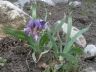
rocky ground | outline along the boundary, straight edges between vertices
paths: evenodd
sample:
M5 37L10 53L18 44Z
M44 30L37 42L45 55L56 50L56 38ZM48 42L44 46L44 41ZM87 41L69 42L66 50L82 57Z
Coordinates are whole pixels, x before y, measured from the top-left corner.
M45 8L47 8L48 12L48 17L47 21L52 25L53 24L58 20L62 19L64 15L64 12L68 15L70 11L72 11L73 21L73 25L80 29L81 29L88 26L90 24L92 24L90 28L84 35L87 41L87 44L94 44L95 46L96 42L96 39L95 41L96 37L96 1L94 0L93 0L92 4L91 2L82 2L82 5L79 7L72 7L72 5L70 9L69 5L59 4L55 6L56 7L50 6L48 5L40 2L39 4L38 2L38 16L42 18L43 20L45 12ZM2 57L8 60L7 61L7 62L4 67L0 66L0 72L40 72L43 70L41 69L32 62L32 59L30 51L31 49L26 47L26 45L24 43L17 40L13 38L7 37L1 40L0 41L0 57ZM81 70L85 70L84 72L96 72L96 63L96 59L92 60L88 60L82 61L83 68L81 68ZM10 23L14 25L15 23L15 26L21 23L24 23L19 19L18 21L18 19L14 21L11 21L7 19L6 14L7 13L1 13L3 11L0 11L0 19L1 17L0 22L0 26L2 26L2 24L10 24ZM30 10L29 6L25 6L24 10L28 13L30 14ZM48 56L47 57L46 55L47 59L51 59L49 58L52 55ZM0 35L4 35L2 34L0 33ZM43 59L43 60L47 62L47 61ZM95 70L95 71L91 71L94 70ZM80 71L82 72L84 71Z

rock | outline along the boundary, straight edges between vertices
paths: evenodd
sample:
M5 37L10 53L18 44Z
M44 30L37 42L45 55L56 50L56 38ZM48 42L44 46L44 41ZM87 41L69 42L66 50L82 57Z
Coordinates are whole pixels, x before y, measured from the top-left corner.
M15 5L22 9L23 9L26 3L28 3L29 4L31 0L16 0L18 1L14 2Z
M29 15L19 8L15 6L15 5L8 1L2 1L0 0L0 38L6 37L6 36L3 31L2 28L3 27L6 25L13 26L11 27L17 28L21 27L25 25L27 20L29 17Z
M64 4L68 3L69 0L40 0L50 5L54 6L59 3L63 3Z
M69 2L69 6L78 7L82 6L81 5L81 2L79 1L74 1L72 2L73 1Z
M41 68L45 69L49 67L50 66L45 63L41 63L43 62L37 64L39 65L36 65L40 68Z
M13 10L12 10L8 12L8 18L10 18L12 20L17 19L15 18L22 16L17 12L19 11Z
M75 43L82 47L85 47L86 45L86 40L84 36L82 35L80 35L76 40L75 42L77 42ZM75 36L77 32L78 34L79 30L80 29L75 28L77 27L72 26L71 35L70 36L71 38ZM62 29L65 34L67 34L67 25L69 24L65 23L62 25Z
M81 72L96 72L96 69L95 71L93 67L89 67L85 69Z
M96 46L92 44L87 45L84 49L85 57L86 58L91 58L96 56Z
M55 6L55 3L51 0L40 0L50 5Z
M40 0L50 5L54 6L58 4L67 4L69 1L69 6L78 7L82 6L81 5L81 2L80 1L76 1L66 0Z
M15 16L18 12L18 15L22 16L27 15L29 15L22 10L10 2L8 1L0 1L0 9L7 10L8 12L12 10L15 10L16 12ZM13 13L13 12L12 11L12 13ZM15 13L15 12L14 11L14 13Z

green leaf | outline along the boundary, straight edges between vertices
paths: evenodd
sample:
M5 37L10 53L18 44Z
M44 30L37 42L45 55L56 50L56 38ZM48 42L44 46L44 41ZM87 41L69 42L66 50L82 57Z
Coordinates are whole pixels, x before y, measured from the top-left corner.
M57 64L54 66L54 70L56 70L56 71L60 69L63 65L63 63L59 64Z
M68 22L67 31L66 37L66 41L67 43L70 39L71 32L72 28L72 17L70 15L68 18Z
M15 38L17 36L18 39L25 40L25 33L21 31L18 31L17 29L16 34L18 35L14 36ZM14 31L14 33L15 33L15 32Z
M69 52L70 54L81 55L83 53L83 49L78 47L72 47L72 48Z
M49 67L47 68L42 72L50 72L50 67Z
M63 51L64 53L68 53L71 49L71 47L76 40L77 36L78 37L88 30L90 26L87 27L81 30L73 37L72 38L65 46Z
M37 50L37 45L35 44L37 44L33 38L32 36L26 36L26 39L31 48L32 48L35 52L39 50Z
M48 12L46 8L45 7L46 14L45 12L45 17L44 21L47 21L48 16Z
M22 31L17 30L9 27L5 27L4 30L5 33L7 34L15 37L22 40L25 40L25 33Z
M57 52L58 54L58 47L55 41L53 36L52 36L50 32L46 32L48 33L48 37L49 37L51 44L52 42L52 47L56 54Z
M32 4L32 10L31 8L32 14L32 18L35 19L37 18L36 7L37 9L37 4L35 3Z
M58 21L53 25L53 26L51 30L51 31L53 34L54 35L61 30L62 25L63 25L65 20L63 19Z
M64 56L64 58L70 63L68 64L72 64L74 67L74 65L78 65L78 59L74 56L69 53L65 53Z
M46 44L48 43L49 39L47 34L45 32L42 37L41 35L41 37L39 43L39 47L41 48Z
M4 30L5 33L14 37L21 40L26 41L27 41L29 45L34 51L39 52L40 50L38 47L38 41L36 44L36 41L32 38L34 37L25 35L25 33L23 31L17 30L11 27L5 27Z

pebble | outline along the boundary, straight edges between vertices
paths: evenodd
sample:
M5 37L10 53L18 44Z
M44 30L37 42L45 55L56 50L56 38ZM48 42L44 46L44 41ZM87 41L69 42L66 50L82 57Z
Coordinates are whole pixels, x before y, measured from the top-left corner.
M84 49L85 57L86 58L90 58L96 56L96 46L92 44L87 45Z
M78 7L82 6L81 5L81 2L79 1L71 1L70 3L69 1L69 6Z
M52 6L54 6L59 3L63 3L64 4L68 3L69 0L40 0Z

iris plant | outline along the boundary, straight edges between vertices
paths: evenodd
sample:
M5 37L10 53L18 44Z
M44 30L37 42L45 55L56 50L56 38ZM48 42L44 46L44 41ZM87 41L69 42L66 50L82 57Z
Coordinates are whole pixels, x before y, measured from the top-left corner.
M39 39L40 33L42 30L46 28L46 22L40 19L34 19L30 18L27 23L27 24L24 29L25 34L29 36L31 36L37 41Z

